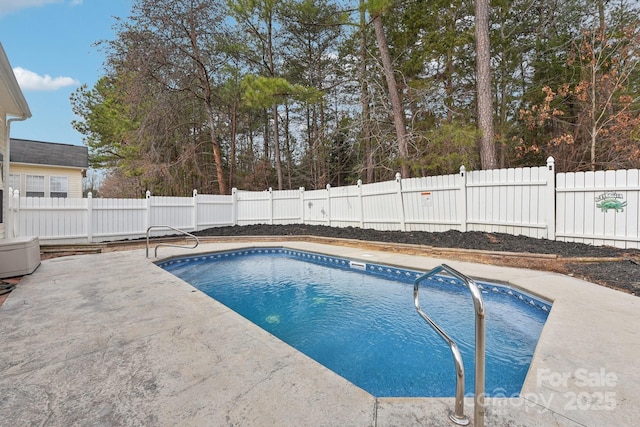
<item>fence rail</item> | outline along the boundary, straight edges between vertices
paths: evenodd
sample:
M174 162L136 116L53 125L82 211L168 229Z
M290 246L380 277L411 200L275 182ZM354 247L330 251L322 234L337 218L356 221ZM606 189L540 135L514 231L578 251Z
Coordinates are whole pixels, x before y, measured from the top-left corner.
M20 197L16 192L10 199L8 237L38 236L42 244L72 244L143 238L150 226L167 225L191 232L213 227L258 224L304 224L389 230L443 232L449 230L496 232L627 248L640 248L640 175L638 170L627 170L555 174L553 158L548 158L547 166L467 172L463 166L458 174L428 177L401 179L399 175L393 181L337 187L318 190L248 191L233 189L231 195L199 195L195 189L191 197L168 197L147 195L145 199L104 199L88 197L84 199L42 198ZM168 234L167 230L155 230L153 235Z

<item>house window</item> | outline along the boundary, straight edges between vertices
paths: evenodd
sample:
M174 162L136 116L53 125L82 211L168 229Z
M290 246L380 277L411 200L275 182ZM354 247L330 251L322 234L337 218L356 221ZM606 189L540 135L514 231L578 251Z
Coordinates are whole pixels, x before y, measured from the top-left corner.
M25 197L45 197L45 176L26 175L26 192Z
M8 183L10 188L14 191L16 190L20 191L21 190L20 181L20 175L12 174L10 174L9 177Z
M55 197L66 198L68 194L68 177L54 176L50 176L50 197Z

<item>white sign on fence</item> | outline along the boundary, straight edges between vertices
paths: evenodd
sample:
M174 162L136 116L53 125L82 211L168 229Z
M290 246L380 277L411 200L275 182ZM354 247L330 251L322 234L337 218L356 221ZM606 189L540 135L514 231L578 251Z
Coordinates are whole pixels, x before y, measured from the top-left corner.
M432 194L429 190L429 192L423 192L421 193L422 199L422 203L423 207L428 207L426 208L433 207L433 203Z

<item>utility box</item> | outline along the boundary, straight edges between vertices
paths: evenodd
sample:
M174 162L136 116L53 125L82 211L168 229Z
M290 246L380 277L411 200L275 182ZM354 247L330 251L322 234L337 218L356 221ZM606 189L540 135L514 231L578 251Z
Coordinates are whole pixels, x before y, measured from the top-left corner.
M40 264L40 249L38 237L26 237L24 238L17 238L0 240L0 278L6 278L27 275L32 273Z

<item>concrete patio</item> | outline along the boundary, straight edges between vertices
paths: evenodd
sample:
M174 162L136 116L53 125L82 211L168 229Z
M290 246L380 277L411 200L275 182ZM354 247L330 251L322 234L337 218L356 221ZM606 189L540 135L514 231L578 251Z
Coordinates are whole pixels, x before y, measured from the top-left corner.
M46 259L34 273L24 277L0 309L0 426L451 426L446 414L453 408L453 398L375 398L287 345L169 273L156 266L141 249ZM300 241L252 243L206 243L193 250L159 248L160 257L260 246L280 246L426 271L444 262L472 277L504 281L554 302L520 398L488 398L484 423L488 426L636 426L640 417L640 375L637 358L640 353L640 298L559 274L429 258ZM473 416L473 398L466 399L466 414Z

